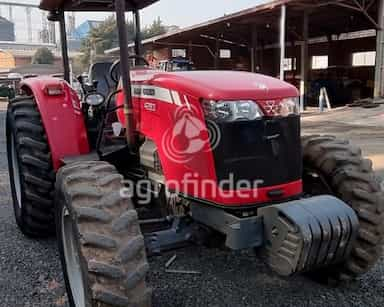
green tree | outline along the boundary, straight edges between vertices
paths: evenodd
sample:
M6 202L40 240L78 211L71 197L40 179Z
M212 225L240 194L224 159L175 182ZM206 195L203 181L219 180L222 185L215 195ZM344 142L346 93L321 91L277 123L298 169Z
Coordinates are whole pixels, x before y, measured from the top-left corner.
M44 47L37 49L32 59L32 64L53 64L54 62L54 54L48 48Z
M163 24L163 23L159 16L157 19L155 19L151 25L144 28L143 32L142 30L142 35L143 39L151 38L152 37L166 33L166 28Z
M104 54L104 51L118 46L118 33L117 29L116 20L114 16L110 16L102 23L98 27L92 28L85 39L83 39L82 44L81 50L82 54L81 60L82 64L86 66L90 64L91 60L91 56L93 59L99 55ZM132 40L134 36L134 24L131 22L127 22L128 39Z

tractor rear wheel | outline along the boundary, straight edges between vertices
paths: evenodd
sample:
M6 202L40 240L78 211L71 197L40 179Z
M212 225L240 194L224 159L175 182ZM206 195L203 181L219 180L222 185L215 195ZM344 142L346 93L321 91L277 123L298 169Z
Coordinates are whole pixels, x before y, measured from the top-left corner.
M120 306L130 307L131 306L146 307L151 305L151 290L146 287L145 278L149 268L146 256L144 241L139 225L137 213L130 198L123 197L123 177L116 171L115 167L105 162L84 162L71 164L62 168L57 174L55 205L57 234L59 249L69 301L72 307L93 306L115 307Z
M9 103L8 107L6 123L7 152L11 190L16 221L19 227L24 234L35 237L44 237L54 233L54 216L53 211L54 207L53 202L55 175L52 163L50 150L45 132L38 109L33 97L27 97L23 96L15 99Z
M334 195L353 208L359 218L359 232L351 253L344 263L325 269L320 270L314 274L321 278L334 281L351 280L368 271L378 260L382 253L382 245L384 241L384 195L379 182L372 169L372 161L363 158L360 149L351 145L345 140L339 140L332 136L305 136L302 140L304 167L303 179L304 183L304 192L309 195L328 194Z

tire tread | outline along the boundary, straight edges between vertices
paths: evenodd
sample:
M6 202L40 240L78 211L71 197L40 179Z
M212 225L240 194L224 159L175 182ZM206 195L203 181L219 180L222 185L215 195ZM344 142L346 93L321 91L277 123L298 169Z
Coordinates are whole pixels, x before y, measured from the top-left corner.
M8 142L10 142L10 137L15 137L16 144L19 161L20 173L23 190L23 209L19 218L17 216L17 223L24 234L34 237L44 237L49 236L54 233L54 216L53 212L54 208L53 204L54 186L55 181L53 165L45 131L37 105L33 97L27 96L20 96L11 101L8 106L7 119L7 134Z
M346 140L339 140L334 137L326 136L305 136L302 140L304 163L304 167L314 168L321 173L331 187L335 195L351 206L355 211L358 217L360 224L358 235L350 255L346 260L344 264L334 267L329 271L333 279L342 280L351 280L368 271L378 260L382 252L382 245L384 238L384 227L382 227L384 216L384 193L381 191L379 183L372 169L372 161L362 158L362 153L360 149L351 145Z
M122 197L120 191L124 186L122 182L123 177L116 171L115 167L105 162L100 161L94 162L90 161L71 164L63 167L58 173L56 184L56 203L64 202L73 216L80 239L80 250L88 271L87 280L92 299L92 306L104 306L147 307L151 306L151 289L146 286L145 279L149 266L147 260L144 245L144 240L139 225L137 213L130 199ZM113 231L116 226L119 231ZM86 206L84 200L88 200Z

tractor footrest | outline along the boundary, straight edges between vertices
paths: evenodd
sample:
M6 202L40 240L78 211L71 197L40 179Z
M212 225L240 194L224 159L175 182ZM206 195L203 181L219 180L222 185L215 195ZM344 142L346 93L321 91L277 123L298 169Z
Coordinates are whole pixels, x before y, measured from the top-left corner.
M298 272L309 271L319 267L323 267L343 261L349 254L356 237L359 226L358 218L353 210L341 200L331 196L324 195L305 199L293 201L278 205L274 205L259 209L258 214L263 216L265 242L262 254L265 259L272 269L281 275L288 276Z

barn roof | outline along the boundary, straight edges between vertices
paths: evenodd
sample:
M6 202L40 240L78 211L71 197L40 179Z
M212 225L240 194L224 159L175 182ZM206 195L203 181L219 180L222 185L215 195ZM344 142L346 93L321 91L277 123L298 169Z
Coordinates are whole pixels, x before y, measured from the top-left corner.
M253 30L257 31L257 40L265 46L278 43L280 27L281 6L285 4L287 8L287 35L286 40L289 42L302 40L303 26L303 13L308 11L309 19L310 38L315 38L338 34L358 32L377 28L378 0L367 1L364 8L359 9L357 5L353 6L354 0L272 0L262 4L214 19L195 25L143 40L143 44L157 44L162 45L173 44L188 45L188 42L205 45L207 41L214 41L218 36L222 42L230 42L240 46L246 46L250 42ZM106 50L107 54L118 52L118 48Z

